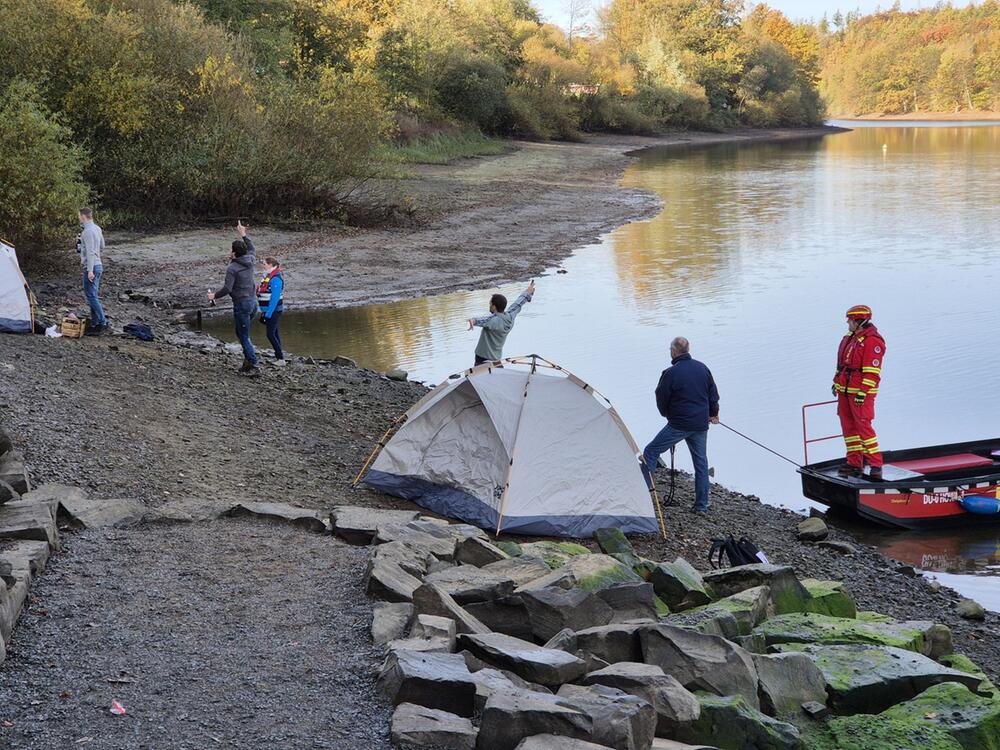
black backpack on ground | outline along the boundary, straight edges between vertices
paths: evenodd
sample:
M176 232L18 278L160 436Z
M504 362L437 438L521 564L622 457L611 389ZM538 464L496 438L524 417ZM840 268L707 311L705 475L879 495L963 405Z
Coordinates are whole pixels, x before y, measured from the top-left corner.
M724 539L713 539L708 558L713 569L715 569L767 562L767 558L749 538L741 537L738 541L731 535ZM728 567L723 564L724 556L728 562Z

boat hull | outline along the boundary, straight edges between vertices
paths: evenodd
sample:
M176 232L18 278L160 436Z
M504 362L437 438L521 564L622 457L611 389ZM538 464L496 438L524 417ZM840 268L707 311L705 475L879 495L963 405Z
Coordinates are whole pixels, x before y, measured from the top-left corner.
M918 529L980 526L1000 523L1000 514L972 513L962 506L962 500L966 495L1000 499L1000 462L943 474L922 475L902 481L873 482L863 479L838 477L836 470L844 461L828 461L802 467L799 471L802 477L803 494L808 498L826 505L856 512L860 516L881 524L910 529ZM888 465L894 459L901 460L973 451L984 454L1000 443L999 439L908 450L884 454Z

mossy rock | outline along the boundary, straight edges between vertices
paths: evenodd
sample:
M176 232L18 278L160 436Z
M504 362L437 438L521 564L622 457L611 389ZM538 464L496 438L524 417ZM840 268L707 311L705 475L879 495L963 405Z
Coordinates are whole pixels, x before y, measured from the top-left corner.
M822 725L815 725L807 729L803 737L803 746L809 750L963 750L962 746L950 734L939 727L909 720L892 719L879 715L860 714L855 716L835 718Z
M867 622L813 613L793 613L774 617L760 624L753 632L763 634L768 646L795 643L826 645L863 644L901 648L920 653L924 652L926 634L933 625L928 622Z
M976 691L983 695L991 695L996 699L1000 700L1000 692L994 684L985 674L982 669L964 654L952 654L940 657L938 661L946 666L959 671L975 675L983 680Z
M844 618L856 618L857 614L856 604L846 591L843 582L813 579L805 579L801 581L811 597L804 602L807 612L822 614Z
M507 541L497 541L493 544L511 557L519 557L523 555L523 549L519 544Z
M698 692L701 711L697 721L680 726L673 738L683 743L717 746L726 750L742 750L747 747L756 750L801 750L802 746L798 729L792 725L767 716L754 708L741 695L721 697Z
M891 623L896 621L894 617L873 611L858 611L854 618L862 622L881 623Z
M622 530L615 527L609 527L595 530L594 536L601 550L606 554L618 560L632 569L641 561Z
M881 716L891 719L911 721L923 725L940 727L952 737L966 750L1000 750L1000 701L993 697L983 697L976 695L962 684L947 682L931 687L912 699L884 711Z
M657 596L654 595L654 605L658 616L662 617L670 614L671 610L664 601Z
M765 619L770 601L770 590L768 586L758 586L715 601L706 605L688 610L692 614L714 609L723 610L733 615L738 625L738 634L743 636L750 635L755 627Z
M679 557L672 563L661 563L654 568L651 579L656 595L662 598L674 612L708 604L714 598L710 587L705 584L700 573L685 559Z
M531 555L540 558L553 570L560 568L572 558L581 555L590 554L590 550L579 544L568 542L542 541L520 545L523 554Z
M566 567L573 570L576 580L576 586L585 591L593 593L606 589L621 583L633 583L642 581L630 568L611 556L603 555L589 554L585 557L577 557L567 562Z

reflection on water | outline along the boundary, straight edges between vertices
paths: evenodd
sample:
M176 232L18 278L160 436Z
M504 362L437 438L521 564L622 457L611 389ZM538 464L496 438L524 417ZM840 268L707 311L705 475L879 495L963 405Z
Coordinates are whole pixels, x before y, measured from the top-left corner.
M996 302L1000 279L1000 127L868 127L811 141L652 150L628 170L624 183L660 194L665 208L655 219L622 227L597 244L578 251L562 265L569 273L541 278L536 299L521 314L505 348L508 354L539 353L581 375L611 398L641 444L662 424L651 395L661 369L668 365L667 343L678 333L691 339L694 356L710 364L722 393L722 420L796 460L801 458L801 404L826 399L846 308L857 303L871 304L888 346L876 424L884 449L1000 436L1000 390L993 385L1000 366ZM326 357L343 354L377 370L400 365L415 377L435 382L471 364L477 334L465 331L465 317L485 313L491 289L383 305L286 315L282 333L289 351ZM709 449L718 482L800 510L807 507L792 467L725 431L713 429ZM839 433L832 410L817 414L809 429L814 435ZM829 443L816 446L809 456L816 461L838 454L840 445ZM295 259L285 270L294 311ZM218 322L215 331L232 340L228 322ZM500 289L511 298L522 289L520 283Z

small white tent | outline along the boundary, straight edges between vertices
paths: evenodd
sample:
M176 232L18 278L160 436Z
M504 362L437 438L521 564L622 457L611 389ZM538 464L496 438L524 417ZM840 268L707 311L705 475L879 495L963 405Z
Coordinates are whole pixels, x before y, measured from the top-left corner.
M29 333L33 332L33 319L27 283L19 267L14 247L0 240L0 332Z
M485 364L453 376L426 395L397 421L398 428L387 443L391 427L357 478L369 486L412 501L432 511L499 532L585 538L601 527L615 526L630 534L664 532L658 506L643 480L637 446L614 408L586 382L535 355Z

